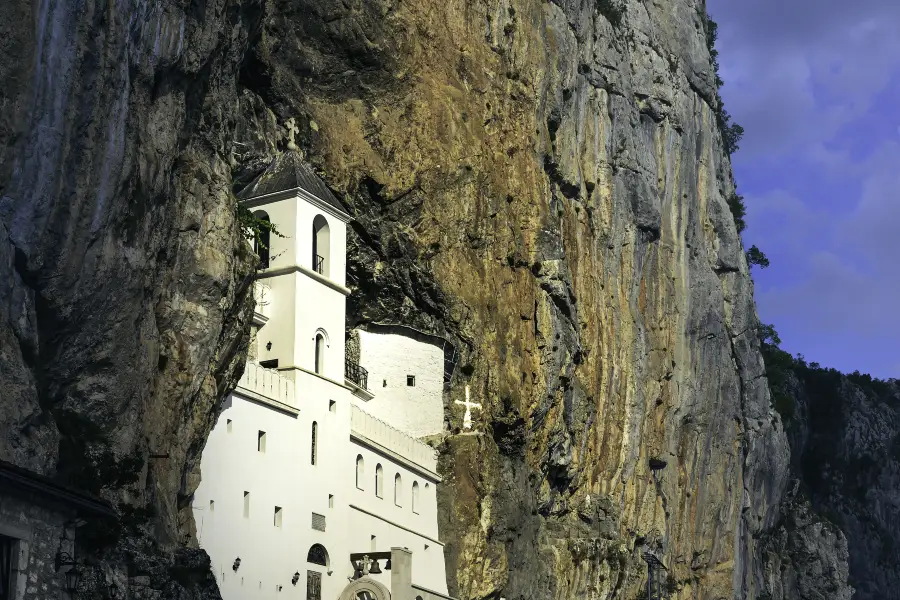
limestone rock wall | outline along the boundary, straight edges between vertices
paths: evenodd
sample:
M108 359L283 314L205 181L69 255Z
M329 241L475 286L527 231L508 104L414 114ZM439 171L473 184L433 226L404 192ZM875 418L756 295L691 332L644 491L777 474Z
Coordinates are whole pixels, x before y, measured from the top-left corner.
M900 599L900 475L900 385L897 381L879 382L858 374L846 375L797 363L787 385L796 407L796 415L788 429L791 441L793 469L801 491L821 517L822 527L843 531L849 559L849 582L855 590L855 600ZM825 569L822 579L826 581L834 570Z
M103 472L91 486L132 506L151 506L157 515L119 546L160 589L166 573L147 557L146 545L190 543L190 505L200 450L214 418L215 398L235 382L249 330L248 270L232 212L232 189L250 180L281 146L288 117L302 125L298 142L354 215L349 274L351 325L398 323L444 337L455 346L457 365L444 400L453 431L441 442L443 485L441 535L447 541L452 593L462 598L636 598L644 580L639 547L658 549L670 567L669 589L677 599L760 598L771 586L762 540L781 520L789 462L787 439L769 401L747 263L724 198L734 187L716 123L714 81L706 44L701 0L611 0L124 0L115 3L11 0L0 5L0 71L9 83L0 92L0 243L2 379L15 396L0 411L0 455L69 480ZM468 383L485 409L475 414L478 435L459 435L462 414L454 404ZM178 576L178 583L211 594L207 579ZM651 457L668 465L651 474ZM86 451L92 462L71 461Z
M0 260L0 382L4 391L0 407L0 457L110 499L122 513L121 528L78 534L83 541L94 540L116 567L153 580L148 584L173 597L194 583L173 583L171 551L189 541L192 524L190 497L197 482L195 470L221 394L235 382L242 364L253 300L246 301L253 267L235 221L226 149L237 92L236 73L259 5L225 0L206 2L11 0L0 3ZM94 597L106 597L103 585Z
M770 593L759 539L779 523L789 464L788 444L771 404L758 345L751 283L740 242L724 199L734 186L716 125L714 84L705 39L702 2L672 2L603 2L351 1L338 3L285 0L271 3L247 64L240 145L248 149L235 176L248 181L271 150L266 142L289 116L300 121L302 143L356 219L351 247L351 324L401 323L444 336L456 345L459 361L444 402L453 431L441 448L445 476L442 534L448 541L452 593L464 598L635 597L642 583L641 544L660 549L671 569L669 588L679 598L754 598ZM481 435L458 435L462 414L454 403L468 383L486 408L477 419ZM652 457L669 465L654 477L647 464Z
M442 536L448 540L452 593L463 598L636 597L645 573L637 549L643 541L661 550L671 569L670 587L680 598L758 597L764 579L754 539L778 520L778 503L787 480L788 444L770 403L757 341L752 288L738 235L723 197L734 188L715 122L713 83L705 41L702 3L629 2L619 21L604 2L329 2L293 0L272 3L248 66L244 122L265 125L294 116L302 125L303 144L355 217L350 274L352 323L402 323L445 336L459 349L459 363L446 398L449 420L458 432L462 414L453 404L468 383L486 409L475 419L484 435L449 435L441 450L447 481ZM270 126L248 127L240 140L251 168L267 150L258 136ZM661 459L669 465L653 478L648 459Z

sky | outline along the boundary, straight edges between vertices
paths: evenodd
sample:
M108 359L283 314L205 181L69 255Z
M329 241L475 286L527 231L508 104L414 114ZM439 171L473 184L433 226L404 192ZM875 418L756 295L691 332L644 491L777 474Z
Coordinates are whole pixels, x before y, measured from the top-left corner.
M761 321L775 326L785 351L845 372L859 371L881 378L900 378L900 0L707 0L707 9L719 26L720 75L725 82L721 92L727 110L746 132L732 159L739 193L744 195L748 213L745 246L757 245L769 258L772 266L764 270L754 267L755 294Z

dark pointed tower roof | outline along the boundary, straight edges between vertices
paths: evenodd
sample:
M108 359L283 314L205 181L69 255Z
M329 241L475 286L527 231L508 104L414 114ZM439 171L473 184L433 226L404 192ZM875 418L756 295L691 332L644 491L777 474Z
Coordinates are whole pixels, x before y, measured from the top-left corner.
M304 161L300 153L294 149L278 155L272 160L267 168L238 194L238 199L245 200L273 193L300 188L315 196L320 200L346 214L346 210L308 163Z

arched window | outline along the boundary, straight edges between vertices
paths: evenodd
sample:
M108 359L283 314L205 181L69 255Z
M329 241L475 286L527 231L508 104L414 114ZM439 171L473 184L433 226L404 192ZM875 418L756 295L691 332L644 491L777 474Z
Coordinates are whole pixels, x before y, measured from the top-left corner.
M314 218L313 225L313 243L312 254L313 268L316 272L325 276L329 276L330 266L330 229L327 221L322 215L318 215Z
M269 268L270 231L266 228L260 228L253 240L253 249L260 260L260 268ZM254 217L262 221L271 222L268 214L264 211L260 210L253 213Z
M317 422L313 421L311 428L311 465L317 465L317 460Z
M412 512L417 513L419 512L419 485L417 481L414 481L412 487L412 495L411 499L412 507Z
M325 339L321 333L317 333L315 340L315 373L322 374L324 370Z
M383 469L381 464L377 464L376 469L376 485L375 492L377 497L382 498L383 496Z
M356 459L356 485L358 489L363 489L364 473L364 460L362 455L358 455Z
M314 544L309 549L307 557L307 562L313 564L328 567L329 563L329 557L326 548L320 544Z
M400 474L398 472L395 476L394 499L396 505L401 507L402 493L402 479Z

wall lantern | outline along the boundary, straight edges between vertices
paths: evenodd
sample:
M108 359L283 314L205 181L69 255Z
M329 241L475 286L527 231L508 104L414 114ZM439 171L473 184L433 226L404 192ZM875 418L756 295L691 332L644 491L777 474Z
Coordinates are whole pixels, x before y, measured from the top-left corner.
M299 572L295 572L294 576L293 574L292 583L296 587L298 580L299 582L300 574Z
M73 594L78 590L82 577L82 573L78 566L74 565L65 573L66 589L69 594Z
M239 569L241 562L241 561L240 557L237 557L234 562L232 567L235 572Z

